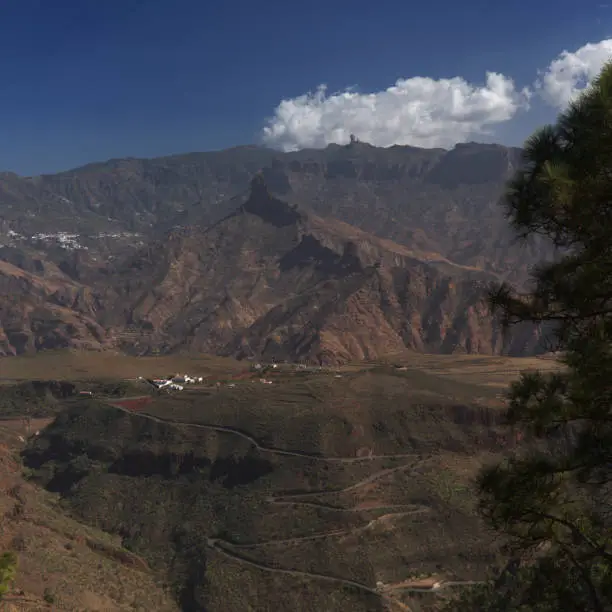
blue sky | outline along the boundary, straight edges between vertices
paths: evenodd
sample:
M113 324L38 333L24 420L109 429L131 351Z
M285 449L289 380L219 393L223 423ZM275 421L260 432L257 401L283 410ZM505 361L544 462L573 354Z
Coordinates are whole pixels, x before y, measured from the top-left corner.
M182 152L208 150L261 141L287 149L345 140L349 131L380 146L397 142L431 146L469 139L519 144L537 125L553 119L560 106L551 101L564 90L549 83L548 98L524 92L563 50L575 53L588 42L595 45L612 38L612 5L586 0L522 0L512 3L483 0L408 2L401 0L311 0L302 4L274 0L210 2L198 0L6 0L0 4L0 168L26 175L63 170L92 161L128 156L149 157ZM499 79L487 83L487 70L514 80L514 89L510 92ZM601 45L585 56L594 66L611 46ZM329 87L324 95L299 99L322 84ZM401 78L399 90L388 90ZM466 99L458 104L456 90ZM354 86L351 94L337 93Z

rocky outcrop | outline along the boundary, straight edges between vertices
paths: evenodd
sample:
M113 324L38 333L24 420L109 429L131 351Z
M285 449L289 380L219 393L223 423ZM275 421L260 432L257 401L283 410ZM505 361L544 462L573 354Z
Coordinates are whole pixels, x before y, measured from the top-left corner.
M533 350L538 338L533 330L525 330L505 341L497 322L490 316L482 298L493 276L475 267L456 265L441 255L407 247L371 235L337 220L323 219L272 196L261 173L253 179L250 197L238 210L210 228L174 232L166 242L142 253L139 265L133 260L112 275L121 281L107 293L106 324L120 325L123 317L145 332L131 337L131 349L137 352L195 350L239 357L256 356L323 363L338 363L358 359L371 359L406 349L433 352L499 353L504 352L523 353ZM135 268L143 277L134 279Z
M12 355L34 352L38 350L64 348L76 348L100 350L110 346L108 335L96 319L97 304L92 289L76 284L50 263L40 264L40 270L32 272L5 261L0 261L0 355Z
M505 338L481 299L490 280L525 281L529 264L551 254L539 244L516 247L497 201L504 182L520 161L520 151L495 145L464 144L450 151L395 147L380 149L357 141L348 145L284 155L249 146L217 154L185 156L160 160L118 160L51 177L23 179L12 175L0 178L9 213L21 197L39 202L37 213L51 224L69 217L91 228L105 215L109 223L145 232L137 241L124 236L119 251L109 246L87 249L42 248L16 241L0 250L0 353L10 355L52 348L121 349L137 355L190 349L240 357L259 356L336 363L410 349L419 351L528 354L539 348L538 331L524 326ZM257 165L248 197L235 197ZM190 208L181 199L187 195L200 203ZM222 210L219 191L232 211ZM3 227L13 223L4 217Z
M271 192L318 215L339 219L363 230L407 246L434 251L460 264L482 266L515 280L524 280L527 267L545 255L548 247L540 243L519 248L498 203L507 179L521 162L521 149L489 144L463 143L450 150L397 146L381 149L359 141L345 146L331 145L321 150L306 150L283 154L263 147L249 146L208 153L198 153L153 159L114 159L54 175L25 178L9 173L0 173L0 232L12 230L28 235L37 232L75 232L83 236L102 232L137 231L150 238L179 225L211 225L242 204L252 175L260 170Z

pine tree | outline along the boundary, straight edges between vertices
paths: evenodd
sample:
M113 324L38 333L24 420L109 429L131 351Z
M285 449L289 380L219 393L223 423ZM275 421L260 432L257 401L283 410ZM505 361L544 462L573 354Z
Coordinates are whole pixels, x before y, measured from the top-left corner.
M512 457L479 474L480 508L485 519L508 540L515 563L512 571L500 574L497 582L464 594L461 602L454 602L449 609L494 611L509 610L548 612L612 610L612 99L612 63L605 66L593 84L560 115L556 123L538 130L524 145L524 165L510 183L505 205L509 220L521 238L542 235L550 238L558 249L555 262L540 264L533 272L531 290L522 295L503 283L490 293L491 306L501 314L506 326L527 321L551 327L562 368L553 374L525 373L508 390L508 425L522 429L524 442Z

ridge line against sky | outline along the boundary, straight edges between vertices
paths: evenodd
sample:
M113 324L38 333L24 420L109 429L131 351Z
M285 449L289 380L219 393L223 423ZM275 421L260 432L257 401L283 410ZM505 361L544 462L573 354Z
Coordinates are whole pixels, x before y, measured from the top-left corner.
M234 0L230 3L209 3L196 0L7 0L0 5L0 143L0 170L27 176L57 172L109 159L159 157L198 151L215 151L255 142L285 151L347 143L351 134L376 146L404 145L451 148L457 143L471 141L520 146L537 127L552 122L568 100L590 80L612 53L612 5L596 0L535 0L531 2L493 3L488 0L430 0L419 4L400 0L311 0L307 3L288 5L280 0Z
M449 148L458 143L493 134L492 128L512 120L519 112L529 112L534 96L556 111L562 110L595 78L605 63L612 59L612 38L593 43L588 43L573 51L565 50L534 78L532 85L517 89L512 77L491 71L487 71L485 84L474 84L461 77L435 79L419 76L397 80L395 84L382 91L362 93L355 87L329 94L324 83L315 90L291 99L282 100L263 128L262 139L267 145L286 151L324 147L331 143L348 144L351 135L376 146L408 145L427 148Z

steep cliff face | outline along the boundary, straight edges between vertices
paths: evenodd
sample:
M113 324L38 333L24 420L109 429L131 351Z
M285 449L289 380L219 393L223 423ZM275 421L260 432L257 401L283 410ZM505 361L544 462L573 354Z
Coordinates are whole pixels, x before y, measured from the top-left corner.
M9 173L0 174L0 234L13 230L28 236L36 232L76 232L83 239L104 233L139 232L147 239L176 227L197 224L207 226L221 219L245 201L250 179L261 168L271 192L321 216L339 219L363 230L408 246L438 252L458 263L484 267L515 280L524 280L527 267L548 253L548 248L540 242L518 249L498 202L508 178L521 162L521 150L488 144L464 143L450 150L395 146L381 149L359 141L346 146L331 145L321 150L304 150L285 154L261 147L246 146L210 153L195 153L155 159L114 159L53 175L25 178Z
M538 350L539 335L536 330L524 328L504 339L499 325L482 302L485 287L481 282L467 279L455 282L434 269L415 266L415 269L371 269L334 283L328 282L298 296L291 302L280 305L239 333L234 341L222 350L223 354L246 356L250 351L271 358L291 358L330 364L363 359L375 359L407 349L433 353L528 354Z
M117 348L137 355L189 350L241 357L249 356L331 363L367 358L372 359L408 348L421 351L525 354L537 350L539 338L532 328L522 328L506 339L482 302L487 283L509 275L470 258L453 258L428 237L436 219L425 211L412 238L400 243L367 232L343 221L316 215L317 196L305 207L297 203L293 183L301 180L300 194L310 193L303 177L324 175L335 181L356 173L364 188L377 190L364 179L376 169L381 150L357 143L331 152L324 168L300 160L288 167L278 162L254 177L248 198L230 214L213 224L175 228L159 238L105 258L93 251L78 248L61 256L49 249L6 247L0 272L2 320L1 351L6 355L58 347ZM506 149L498 148L496 166L510 169L513 164ZM426 165L440 153L433 153L417 167L423 176L434 171ZM287 198L275 195L270 183L288 194ZM358 147L358 162L351 158L351 147ZM401 177L413 172L402 166ZM477 177L466 174L467 179L477 184ZM450 169L440 175L448 178Z
M130 351L143 352L188 349L241 357L260 356L330 363L375 357L409 348L423 351L496 353L509 350L517 352L517 342L532 349L536 338L531 332L504 345L500 329L481 302L487 283L494 277L474 267L457 265L437 253L409 248L371 235L340 221L319 218L271 195L261 174L254 179L249 200L234 213L207 229L192 228L171 234L165 242L138 254L116 270L105 300L108 307L102 318L107 326L119 326L127 320L136 330L130 338Z
M372 234L390 239L405 246L438 253L459 264L479 267L515 282L523 282L534 262L551 255L550 247L542 241L533 241L520 246L515 243L513 234L499 204L506 182L521 163L521 149L473 143L458 144L451 151L398 146L382 149L358 142L345 146L332 145L323 152L300 151L293 159L282 158L265 172L272 191L322 216L339 219Z

